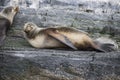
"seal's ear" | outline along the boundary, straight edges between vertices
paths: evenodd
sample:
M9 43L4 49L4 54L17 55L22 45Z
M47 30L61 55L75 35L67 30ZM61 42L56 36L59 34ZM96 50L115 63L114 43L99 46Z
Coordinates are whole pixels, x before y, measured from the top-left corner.
M17 12L19 11L19 6L15 6L17 7L14 7L14 11Z

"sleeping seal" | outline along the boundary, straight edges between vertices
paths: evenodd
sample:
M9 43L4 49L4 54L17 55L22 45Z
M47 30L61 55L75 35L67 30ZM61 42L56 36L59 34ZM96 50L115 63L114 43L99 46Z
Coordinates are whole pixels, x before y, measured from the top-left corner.
M7 7L3 9L0 13L0 46L2 46L4 42L7 32L10 28L11 24L12 26L13 20L15 16L18 11L18 7L14 7L10 6L11 7Z
M57 28L53 27L45 28L40 28L35 24L31 22L29 22L25 24L24 27L24 35L27 40L33 47L38 48L70 48L74 50L78 50L91 51L97 51L104 52L108 51L106 49L108 48L105 48L110 46L108 45L107 44L109 44L111 43L107 43L106 45L105 44L97 43L99 41L95 41L90 38L86 32L76 29L72 28L64 27L55 27ZM111 46L112 46L112 44L110 45ZM113 47L109 47L111 48ZM101 46L102 45L104 46Z

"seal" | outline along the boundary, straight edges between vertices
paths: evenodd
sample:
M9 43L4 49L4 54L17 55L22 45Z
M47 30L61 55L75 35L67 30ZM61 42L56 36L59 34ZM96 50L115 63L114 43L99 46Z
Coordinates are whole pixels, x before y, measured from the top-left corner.
M31 45L36 48L67 48L71 49L70 48L74 50L90 51L95 51L104 52L108 51L106 49L110 46L108 45L107 44L111 44L109 43L108 43L105 45L106 44L96 43L100 40L97 40L95 41L91 39L88 35L88 33L84 32L84 31L73 28L65 27L57 27L41 28L39 27L35 24L31 22L29 22L25 24L24 27L23 32L24 30L24 36ZM111 46L113 44L109 45ZM111 48L113 47L109 47ZM101 46L102 45L104 46Z
M0 46L2 46L6 37L7 33L10 28L11 24L12 25L14 18L16 14L19 10L18 6L14 7L12 6L11 6L4 8L0 13Z

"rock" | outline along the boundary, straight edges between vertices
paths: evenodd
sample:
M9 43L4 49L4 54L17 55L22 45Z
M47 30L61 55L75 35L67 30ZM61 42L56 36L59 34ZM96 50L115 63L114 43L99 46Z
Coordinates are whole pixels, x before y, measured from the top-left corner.
M0 80L120 80L120 51L118 51L107 53L102 53L86 51L77 51L57 49L36 49L30 46L30 44L24 39L22 31L23 27L26 22L32 22L36 23L39 27L61 26L74 27L89 32L91 37L99 37L104 35L108 35L114 37L117 41L119 45L120 43L120 39L119 32L120 34L119 28L120 30L119 21L120 17L119 10L120 6L118 5L117 0L112 0L108 2L104 0L98 1L92 0L94 1L82 0L38 0L34 1L30 0L26 0L21 2L14 2L14 0L1 0L0 7L1 5L0 10L5 7L4 6L13 4L11 5L19 4L20 6L20 11L15 18L13 25L11 29L8 33L4 46L0 48ZM35 2L39 2L39 4L37 3Z
M115 80L117 77L119 80L120 74L120 70L119 72L120 67L120 63L119 60L120 56L120 52L102 53L91 52L70 51L52 50L40 49L42 50L38 50L30 51L29 50L23 51L3 51L4 53L1 52L0 55L0 71L1 73L0 78L4 80L37 80L35 79L43 80L40 78L43 78L45 80L89 80L106 80L107 77L112 76L111 79Z

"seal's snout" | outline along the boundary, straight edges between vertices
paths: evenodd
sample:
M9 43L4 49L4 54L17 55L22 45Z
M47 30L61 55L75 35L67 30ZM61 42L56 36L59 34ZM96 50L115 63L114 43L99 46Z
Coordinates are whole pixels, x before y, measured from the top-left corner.
M14 9L15 12L18 12L19 10L19 6L15 6Z

